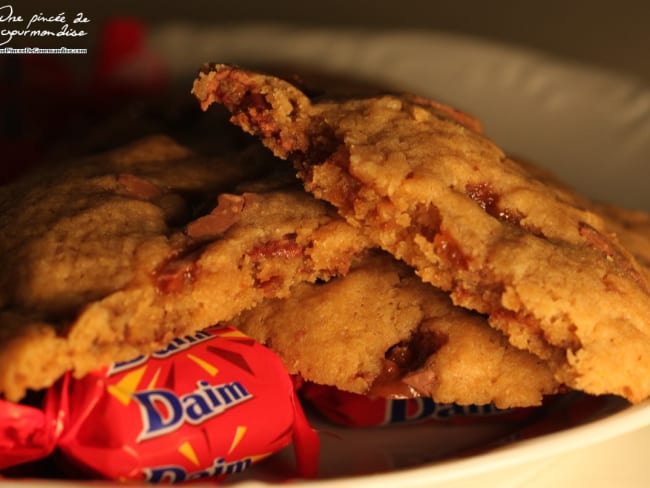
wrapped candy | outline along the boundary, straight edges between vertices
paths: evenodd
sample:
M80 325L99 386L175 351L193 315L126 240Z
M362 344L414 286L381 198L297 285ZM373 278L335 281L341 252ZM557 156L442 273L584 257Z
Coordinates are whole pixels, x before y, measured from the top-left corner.
M319 444L317 435L310 427L296 398L292 380L274 353L234 328L221 326L176 339L168 347L149 356L143 356L98 370L77 380L68 375L46 391L42 409L0 400L0 470L22 463L44 458L54 451L65 463L91 476L117 480L142 480L150 482L177 482L209 477L218 479L243 470L292 443L296 454L298 477L316 476Z
M460 424L493 420L520 420L530 415L536 408L497 409L493 404L481 405L461 405L450 403L438 403L429 398L418 398L398 399L371 397L339 390L335 387L315 384L306 382L300 389L301 396L329 421L342 426L359 428L388 426L408 422L434 421Z

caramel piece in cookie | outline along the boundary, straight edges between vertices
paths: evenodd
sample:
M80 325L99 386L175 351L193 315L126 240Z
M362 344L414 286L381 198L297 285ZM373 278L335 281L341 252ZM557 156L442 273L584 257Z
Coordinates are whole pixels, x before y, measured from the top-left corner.
M368 257L353 268L347 276L336 278L324 284L301 283L288 298L267 300L236 318L234 324L278 353L289 372L299 374L305 379L356 393L390 397L428 396L439 402L466 404L485 404L493 402L501 408L539 405L544 395L555 393L560 389L547 365L533 354L512 347L503 335L489 327L484 317L453 305L446 294L421 281L410 268L385 254Z
M384 96L345 100L313 102L297 88L277 78L218 64L201 72L193 89L203 108L216 101L231 110L233 122L259 137L278 156L292 161L309 192L335 205L347 220L364 231L378 245L414 267L422 279L450 292L455 303L488 315L490 324L504 332L515 346L528 349L552 365L558 381L593 394L614 393L637 403L650 395L650 293L645 271L621 244L599 215L585 208L579 198L545 180L507 156L498 146L452 113L410 97Z
M22 397L27 389L46 388L68 369L80 375L96 367L158 349L172 339L229 319L267 297L286 296L292 285L304 280L324 279L347 272L350 261L368 243L326 203L317 201L301 189L277 188L267 192L235 191L235 185L261 172L254 160L239 165L237 161L202 158L164 137L145 140L124 149L59 167L45 175L37 174L0 190L0 255L2 274L0 292L0 392L13 401Z

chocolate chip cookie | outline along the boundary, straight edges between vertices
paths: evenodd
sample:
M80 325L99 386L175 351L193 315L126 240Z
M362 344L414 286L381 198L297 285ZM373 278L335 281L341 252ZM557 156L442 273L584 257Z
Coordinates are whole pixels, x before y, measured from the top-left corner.
M373 242L414 267L421 278L450 293L455 304L489 315L489 324L505 333L513 345L532 352L552 366L557 381L593 394L615 393L637 403L650 396L650 287L646 273L597 212L583 205L584 199L540 177L507 155L500 147L477 130L471 119L448 108L411 96L390 95L340 100L311 100L298 88L278 78L225 65L211 65L202 70L192 89L204 109L213 103L222 103L232 114L231 121L257 136L279 157L291 160L308 191L334 205L351 224L361 229Z
M545 396L562 390L548 365L531 353L513 347L501 333L489 327L484 317L453 305L447 294L420 280L408 266L395 260L388 254L378 253L357 262L346 276L334 278L325 284L300 283L285 299L268 299L234 319L235 325L279 354L289 371L315 383L334 386L345 391L388 398L431 397L437 402L476 405L493 403L501 408L539 405Z
M351 260L369 244L327 204L316 200L299 187L244 184L245 180L267 173L264 161L248 154L244 161L202 157L164 137L153 137L115 151L45 169L0 190L0 353L0 392L9 400L21 399L27 390L47 387L68 369L80 375L96 367L159 349L172 339L229 319L267 297L286 296L293 285L303 280L325 279L346 272Z

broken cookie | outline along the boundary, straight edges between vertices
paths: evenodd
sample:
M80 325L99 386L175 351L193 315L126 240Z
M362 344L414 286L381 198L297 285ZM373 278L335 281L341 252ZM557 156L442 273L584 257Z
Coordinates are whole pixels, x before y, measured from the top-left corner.
M494 404L500 408L540 405L544 396L559 392L561 388L547 365L533 354L513 347L501 333L489 327L484 317L453 305L445 293L421 281L409 267L386 254L378 253L369 256L354 265L348 274L321 284L302 283L296 286L289 297L282 299L269 299L239 315L232 323L279 354L289 372L315 383L334 386L341 390L377 397L393 398L428 397L437 402L470 405Z
M491 325L504 333L515 346L532 352L552 366L557 381L593 394L618 394L636 403L650 396L650 287L645 270L617 238L603 217L583 204L584 199L543 178L510 157L457 112L411 96L386 95L331 101L312 101L296 87L280 79L226 65L210 65L200 72L192 90L205 110L211 103L222 103L232 114L231 121L257 136L279 157L291 160L308 191L333 204L346 219L384 249L413 266L422 279L450 293L455 304L486 314Z
M167 138L154 137L113 152L45 170L0 189L0 260L3 271L0 289L0 392L8 400L19 400L27 390L47 387L69 369L79 376L102 365L154 351L173 339L227 320L267 297L286 296L292 286L303 280L314 281L345 273L354 257L369 244L327 204L314 199L299 188L278 187L268 191L236 191L243 181L264 174L264 165L255 160L240 164L236 161L201 157Z

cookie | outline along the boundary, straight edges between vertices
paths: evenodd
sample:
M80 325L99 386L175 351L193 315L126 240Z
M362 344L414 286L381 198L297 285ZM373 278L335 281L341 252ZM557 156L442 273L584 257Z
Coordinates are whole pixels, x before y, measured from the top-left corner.
M506 155L495 143L480 133L469 120L444 107L409 96L386 95L335 101L312 101L297 88L280 79L224 65L214 65L202 70L192 89L204 109L216 101L232 111L231 121L259 137L277 156L291 160L309 192L335 205L345 218L371 238L373 242L414 267L422 279L450 293L455 304L489 315L489 324L505 333L513 345L533 352L551 365L559 382L593 394L618 394L636 403L650 396L650 287L644 269L621 244L601 216L582 205L583 199L549 182Z
M525 166L527 170L559 192L563 192L565 196L576 204L597 214L602 218L609 232L615 235L617 240L630 252L640 266L642 271L646 276L650 281L650 214L641 210L628 209L615 205L594 201L578 193L567 184L559 180L557 176L548 170L521 158L513 158L520 164Z
M632 253L644 270L650 281L650 214L644 211L627 209L612 205L600 204L596 206L597 211L604 217L608 225L627 249Z
M112 152L37 173L0 190L0 266L3 271L0 286L0 392L9 400L21 399L27 390L48 387L65 371L72 370L79 376L102 365L159 349L172 339L229 319L265 298L288 295L291 286L301 281L323 279L346 272L351 260L369 244L354 228L344 222L328 204L317 201L301 189L265 184L256 191L247 191L244 181L266 171L263 161L249 158L244 162L200 157L165 137L154 137Z
M533 354L513 347L501 333L489 327L484 317L453 305L445 293L421 281L409 267L386 254L370 255L354 266L346 276L335 278L324 284L300 283L285 299L269 299L235 318L234 325L271 348L280 355L288 371L314 383L334 386L343 391L390 398L429 397L438 402L477 405L493 403L501 408L539 405L545 395L557 393L561 389L548 366Z

